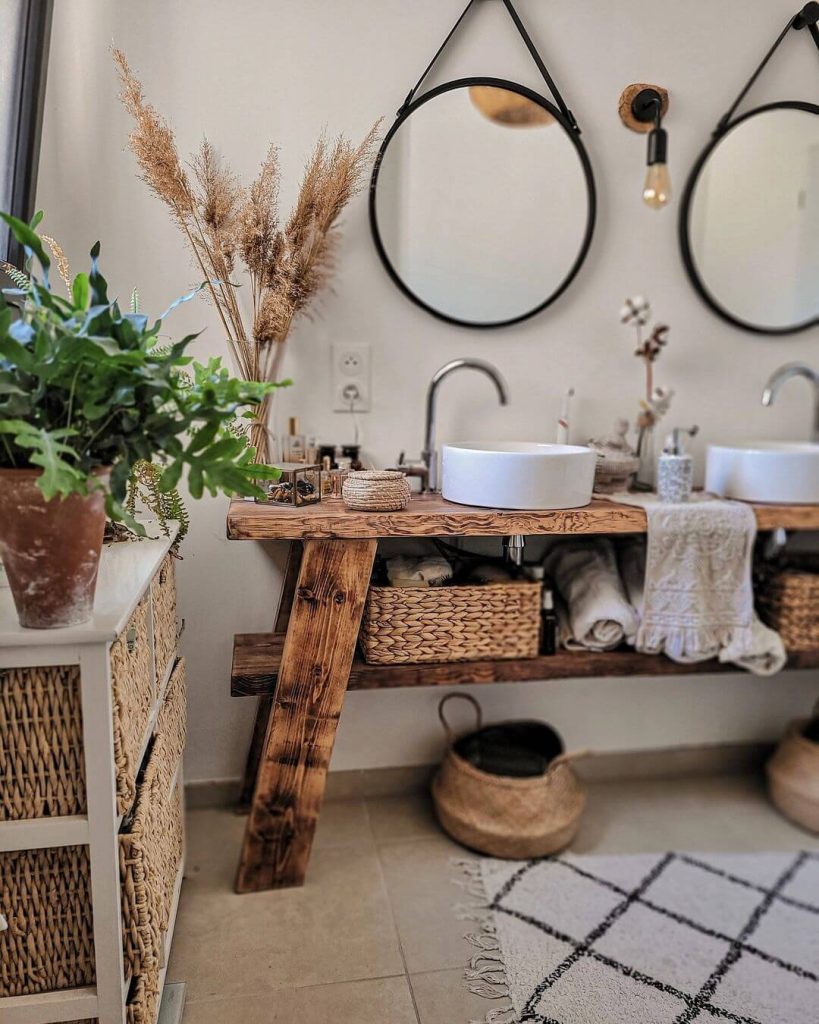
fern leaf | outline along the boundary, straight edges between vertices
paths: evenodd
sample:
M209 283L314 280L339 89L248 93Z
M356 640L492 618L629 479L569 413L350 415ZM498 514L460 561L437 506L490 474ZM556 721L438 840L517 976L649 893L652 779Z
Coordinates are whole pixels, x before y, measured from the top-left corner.
M134 287L131 294L130 308L131 314L138 314L139 310L139 296L138 291L136 287Z
M11 264L5 261L0 261L0 267L16 285L19 289L27 293L31 291L32 283L30 277Z

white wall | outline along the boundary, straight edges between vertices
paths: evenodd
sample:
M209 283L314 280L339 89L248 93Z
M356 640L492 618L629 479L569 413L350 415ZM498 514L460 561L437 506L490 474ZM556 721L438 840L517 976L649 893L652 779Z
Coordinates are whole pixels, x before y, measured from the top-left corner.
M631 339L616 322L623 297L643 291L673 329L657 378L677 390L674 421L702 425L697 455L709 439L805 437L811 416L808 389L795 382L769 411L758 400L767 373L788 358L819 362L816 331L782 341L746 336L721 323L696 299L680 268L674 208L657 214L640 202L645 140L625 130L617 117L618 94L632 81L654 81L670 88L671 169L679 196L687 170L715 124L793 9L795 0L720 0L718 14L711 0L550 1L520 0L519 8L579 121L597 176L601 212L590 258L572 288L551 311L513 329L487 334L446 326L409 304L384 274L371 244L363 199L347 212L340 272L316 319L299 326L285 371L297 381L284 403L312 434L343 440L351 435L349 417L329 411L329 343L350 338L373 345L373 412L362 418L367 448L381 464L421 447L423 393L433 370L452 357L475 354L494 360L510 382L512 405L500 411L485 380L470 374L447 382L441 399L441 437L550 438L562 394L571 383L578 389L574 434L578 440L607 430L616 416L632 413L642 385ZM198 279L164 210L139 180L125 142L129 120L119 107L108 47L113 40L126 50L155 104L170 117L183 152L196 147L204 131L244 176L252 174L270 139L280 144L287 206L303 162L322 126L360 137L379 114L391 117L459 12L461 0L343 0L175 0L124 4L101 0L57 0L39 191L47 231L61 239L78 267L94 240L102 238L104 271L123 296L137 283L147 308L156 311ZM517 712L546 716L563 730L570 745L589 743L608 750L773 736L793 710L803 710L816 692L816 673L760 681L748 677L567 682L483 688L481 695L491 716ZM234 777L241 771L253 704L228 698L231 634L270 628L284 552L224 540L225 501L204 501L194 511L194 525L179 572L191 685L188 779ZM434 691L353 693L345 704L333 768L424 763L439 749ZM432 81L474 73L510 77L539 89L538 75L499 3L481 4ZM806 35L793 35L755 89L752 100L810 97L815 91L816 54ZM179 332L208 325L196 349L200 356L225 352L215 314L205 303L180 309L174 323Z

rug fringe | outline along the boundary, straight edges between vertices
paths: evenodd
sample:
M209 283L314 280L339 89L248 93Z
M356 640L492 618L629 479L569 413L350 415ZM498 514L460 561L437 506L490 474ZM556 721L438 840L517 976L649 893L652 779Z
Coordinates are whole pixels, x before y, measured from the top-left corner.
M488 1011L483 1021L473 1021L469 1024L517 1024L517 1014L511 1002L505 964L496 927L490 915L480 861L473 859L453 859L452 866L460 870L462 878L452 880L472 898L469 902L456 904L458 919L474 921L480 925L479 930L465 935L466 940L478 951L469 960L465 968L464 976L469 992L489 1000L503 1000L506 1005L494 1007Z

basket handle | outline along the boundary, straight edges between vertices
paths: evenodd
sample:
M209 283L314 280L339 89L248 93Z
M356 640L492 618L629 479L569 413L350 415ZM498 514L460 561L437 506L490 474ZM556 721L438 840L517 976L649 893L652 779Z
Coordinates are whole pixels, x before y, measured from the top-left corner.
M548 774L560 767L571 763L572 762L592 755L593 753L590 749L584 748L565 752L560 754L551 761L547 769Z
M453 699L460 699L466 701L472 705L476 715L476 729L482 728L483 722L482 710L478 701L472 696L467 693L450 693L441 700L438 707L438 715L444 730L446 737L448 743L453 743L457 737L448 722L444 713L444 709L447 702Z

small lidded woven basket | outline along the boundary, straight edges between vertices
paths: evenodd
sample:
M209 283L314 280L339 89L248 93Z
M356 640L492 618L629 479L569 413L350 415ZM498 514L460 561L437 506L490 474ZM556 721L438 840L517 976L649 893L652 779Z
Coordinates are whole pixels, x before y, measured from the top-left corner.
M483 727L480 704L468 694L452 693L439 702L439 715L447 737L448 749L431 787L437 817L445 832L467 848L498 858L527 859L551 855L567 847L577 833L586 801L586 792L569 763L586 752L565 753L559 736L545 722L513 721ZM454 698L466 699L476 710L477 730L456 738L444 714L445 703Z
M400 511L406 507L410 499L410 485L404 473L392 470L387 471L365 470L351 472L344 481L342 495L345 505L353 510L368 511Z

